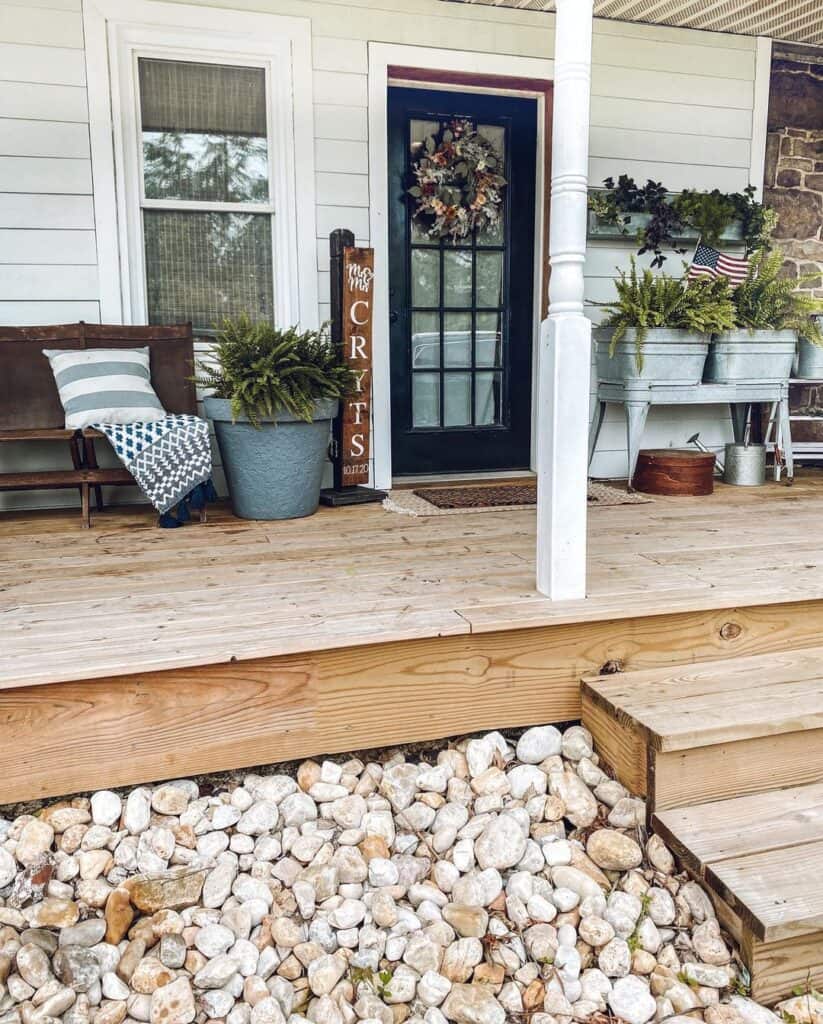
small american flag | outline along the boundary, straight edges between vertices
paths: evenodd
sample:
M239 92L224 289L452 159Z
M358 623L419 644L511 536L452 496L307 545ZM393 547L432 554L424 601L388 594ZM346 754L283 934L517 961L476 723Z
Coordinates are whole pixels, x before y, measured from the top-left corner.
M714 278L724 276L728 278L733 286L739 285L746 277L749 269L749 258L730 256L722 253L707 244L700 242L697 246L693 260L689 268L687 279L692 280L701 276L708 276Z

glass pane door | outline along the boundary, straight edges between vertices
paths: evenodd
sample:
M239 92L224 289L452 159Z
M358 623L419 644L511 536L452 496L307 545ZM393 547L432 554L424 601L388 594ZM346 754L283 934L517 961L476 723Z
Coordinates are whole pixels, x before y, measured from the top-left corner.
M504 423L505 348L504 331L505 320L504 289L506 242L504 205L500 222L491 229L475 231L464 240L432 242L411 217L409 235L409 259L411 294L411 383L413 428L425 430L461 427L498 427ZM444 127L442 121L411 117L408 123L409 161L417 160L428 138ZM476 131L492 143L504 166L506 161L506 126L477 122Z
M398 474L529 467L531 418L531 352L535 318L533 304L536 147L536 100L416 89L391 88L389 100L390 279L393 467ZM429 140L457 121L466 121L493 146L504 180L499 221L487 229L476 229L458 239L433 237L415 213L416 200L408 191L415 184L414 169L422 155L433 152Z

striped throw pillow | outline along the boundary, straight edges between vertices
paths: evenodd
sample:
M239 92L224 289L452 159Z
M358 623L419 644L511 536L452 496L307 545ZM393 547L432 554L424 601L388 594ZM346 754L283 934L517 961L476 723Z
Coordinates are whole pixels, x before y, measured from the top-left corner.
M134 349L43 350L50 361L61 401L66 412L66 429L81 429L96 423L125 424L163 419L166 413L150 382L149 347Z

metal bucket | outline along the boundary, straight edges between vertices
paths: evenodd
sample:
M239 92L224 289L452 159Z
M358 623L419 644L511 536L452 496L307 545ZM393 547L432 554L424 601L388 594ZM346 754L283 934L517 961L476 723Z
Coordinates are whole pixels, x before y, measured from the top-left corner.
M725 447L724 483L742 486L758 486L765 484L766 458L766 449L764 445L746 445L738 443L729 443Z

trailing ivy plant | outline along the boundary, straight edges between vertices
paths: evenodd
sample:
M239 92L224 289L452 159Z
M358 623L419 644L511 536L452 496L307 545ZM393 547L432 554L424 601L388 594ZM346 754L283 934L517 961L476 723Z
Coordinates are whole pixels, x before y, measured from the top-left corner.
M709 192L688 189L673 195L660 183L649 179L642 188L629 176L621 175L616 182L610 177L604 180L604 190L593 192L589 199L589 208L607 223L618 227L628 236L632 213L649 214L649 222L637 230L638 255L653 253L652 266L661 267L666 259L662 249L667 248L681 255L687 250L677 245L677 241L687 229L695 230L708 245L716 245L724 231L733 223L740 223L743 240L747 253L767 245L776 220L774 212L754 199L755 189L749 185L743 192L723 193L716 189Z
M326 330L300 332L297 327L279 329L266 322L256 322L244 313L235 320L223 319L208 361L198 361L195 383L211 390L215 397L230 400L233 418L246 418L257 428L261 419L283 411L305 421L311 421L317 400L341 398L354 389L356 375L344 361L341 346L332 343Z
M628 273L621 270L615 284L617 295L614 301L594 304L606 309L606 316L601 326L612 329L609 351L611 357L629 329L634 329L636 360L639 371L643 366L643 347L649 330L655 328L682 329L707 335L733 329L735 325L735 312L728 279L724 277L714 279L702 277L689 282L663 274L654 274L648 267L639 272L633 255Z
M762 247L750 258L747 276L734 290L732 294L737 325L752 332L758 330L793 330L812 343L823 347L823 329L814 316L823 312L823 303L809 294L798 290L798 286L815 279L815 275L792 279L781 275L784 257L780 249L768 250Z

